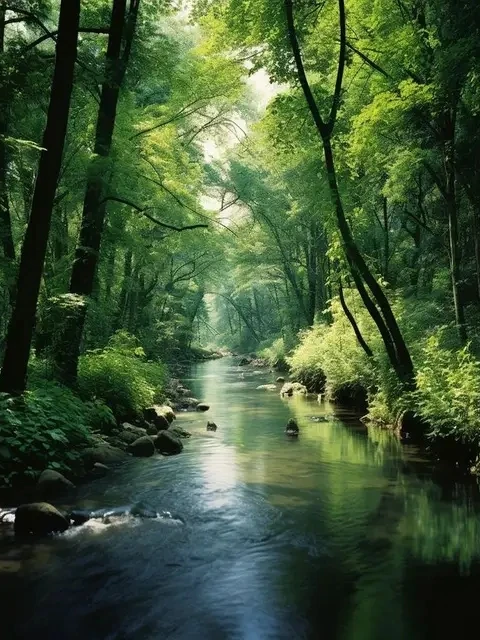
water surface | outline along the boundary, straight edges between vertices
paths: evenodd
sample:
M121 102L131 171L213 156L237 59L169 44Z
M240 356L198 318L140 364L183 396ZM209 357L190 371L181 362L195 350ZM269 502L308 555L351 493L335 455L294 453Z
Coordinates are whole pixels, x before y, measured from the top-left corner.
M415 448L402 446L386 432L367 430L345 411L327 422L314 422L311 418L332 414L334 408L301 398L281 400L278 393L255 389L258 385L275 380L275 374L236 367L230 358L197 365L186 383L196 396L212 405L208 414L182 413L177 421L194 434L180 456L130 460L108 477L80 488L72 499L77 507L116 507L140 502L165 516L156 519L112 518L111 524L95 521L61 535L25 546L6 539L0 548L1 638L53 640L258 639L416 640L461 637L470 629L478 634L477 602L480 591L480 511L476 493L470 485L434 482L429 465ZM295 442L284 436L283 427L291 416L298 420L302 434ZM207 419L218 423L217 433L206 432Z

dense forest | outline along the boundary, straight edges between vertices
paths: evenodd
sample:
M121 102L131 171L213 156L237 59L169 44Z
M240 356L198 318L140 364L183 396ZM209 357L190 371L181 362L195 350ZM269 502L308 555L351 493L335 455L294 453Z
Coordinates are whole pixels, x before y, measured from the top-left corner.
M0 0L0 420L2 483L6 487L34 479L45 466L74 474L82 463L81 450L121 420L135 421L150 404L168 399L168 378L179 364L218 350L256 354L315 392L363 410L371 422L427 439L441 454L474 468L480 447L480 9L476 0L351 0L204 0L182 3L159 0Z

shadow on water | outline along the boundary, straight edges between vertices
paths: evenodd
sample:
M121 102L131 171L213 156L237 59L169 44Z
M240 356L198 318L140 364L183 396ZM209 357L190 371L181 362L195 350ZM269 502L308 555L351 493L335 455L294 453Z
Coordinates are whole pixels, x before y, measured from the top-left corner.
M414 446L404 447L386 431L368 430L353 415L340 411L332 418L333 408L302 397L280 401L278 393L256 389L258 385L273 381L275 375L238 368L228 358L195 366L187 383L194 395L212 404L208 415L185 413L177 419L193 434L180 457L132 459L109 477L78 489L75 507L90 509L140 503L157 512L170 511L173 517L137 518L128 515L90 522L63 535L22 546L6 536L0 549L0 581L2 609L2 638L59 640L182 639L274 639L333 638L343 640L420 640L464 635L463 629L475 629L477 592L480 585L480 507L473 486L451 483L448 490L433 482L428 463ZM288 440L282 431L289 417L294 417L301 427L299 440ZM216 433L206 431L207 418L219 425Z

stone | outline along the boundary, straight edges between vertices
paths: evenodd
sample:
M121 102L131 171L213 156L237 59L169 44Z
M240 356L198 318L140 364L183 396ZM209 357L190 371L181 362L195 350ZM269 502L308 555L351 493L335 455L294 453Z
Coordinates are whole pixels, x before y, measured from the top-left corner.
M71 523L75 526L79 526L90 520L92 516L92 512L89 510L74 510L68 514L68 518Z
M204 403L199 403L196 408L196 411L205 412L209 410L210 408L210 406L208 404Z
M214 422L210 422L210 420L207 424L207 431L216 431L218 427L217 426Z
M279 376L278 378L277 376L276 382L279 383L283 383L285 382L285 378L283 376Z
M83 453L86 462L93 466L95 462L98 462L106 465L118 463L124 460L128 455L120 448L112 446L107 443L99 443L92 447L85 449Z
M288 421L285 429L285 433L289 436L298 436L299 432L299 430L298 423L293 419L289 419L289 421Z
M166 455L172 455L179 454L183 449L183 444L179 438L174 435L171 431L160 431L155 439L155 447L161 454Z
M92 468L91 474L95 477L103 477L109 473L110 469L107 465L97 462L95 462Z
M69 520L58 510L51 504L44 502L39 502L20 505L15 512L15 516L14 531L17 536L26 536L31 535L40 536L67 530L69 526Z
M246 366L250 364L251 360L251 358L247 357L242 357L238 362L238 366Z
M159 430L165 430L169 428L169 422L162 411L162 407L158 405L155 405L144 410L144 416L146 421L151 423Z
M35 496L40 499L43 500L56 497L65 493L70 490L74 489L75 485L62 474L54 470L47 469L43 471L38 479L35 489Z
M124 422L121 426L121 430L123 431L127 431L136 435L137 439L148 434L146 428L141 427L134 425L131 424L127 422Z
M307 388L300 383L296 382L288 382L283 385L281 389L280 394L283 398L284 396L290 397L294 395L307 395Z
M276 391L277 389L276 385L274 384L264 384L266 385L261 385L257 387L257 390L263 390L272 391Z
M149 457L155 454L155 445L153 439L149 436L144 436L137 439L129 445L127 451L136 457Z
M117 438L122 442L120 443L126 443L124 444L129 445L132 443L140 437L144 437L143 436L139 436L135 433L131 431L127 430L126 430L119 433L115 440L110 441L115 447Z
M176 416L172 408L173 407L171 407L167 405L162 405L164 406L159 407L159 409L168 421L170 425L176 418Z
M150 423L146 423L146 434L151 436L155 436L158 432L158 430L154 425Z
M171 425L168 431L168 432L173 434L175 437L180 438L189 438L191 437L191 433L179 426L175 426Z

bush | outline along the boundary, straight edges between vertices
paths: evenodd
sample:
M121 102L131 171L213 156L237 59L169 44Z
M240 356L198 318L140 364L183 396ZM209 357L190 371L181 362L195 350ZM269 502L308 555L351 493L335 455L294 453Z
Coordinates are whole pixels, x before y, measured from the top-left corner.
M108 406L119 421L137 419L142 415L143 409L150 405L155 401L159 401L166 381L166 367L160 363L147 362L143 350L139 345L137 339L124 332L119 332L110 339L109 343L105 349L92 351L80 358L78 377L78 386L80 394L85 400L100 400Z
M291 356L286 359L295 378L310 387L314 384L321 385L322 380L326 379L326 392L329 397L334 398L344 389L362 387L367 390L375 386L375 376L372 363L360 347L353 331L339 304L335 300L331 307L333 321L331 325L323 324L317 325L300 334L300 343ZM366 338L370 338L371 329L367 322L362 325L362 317L358 314L357 320L361 326L362 332Z
M16 399L6 394L0 394L0 487L4 488L21 486L33 481L41 471L47 467L68 474L74 474L82 468L81 449L91 443L91 432L88 424L94 407L86 405L68 389L49 382L40 388L27 392Z
M442 437L452 437L456 440L466 443L480 443L480 363L475 357L468 346L458 350L446 348L442 345L445 329L440 329L426 341L423 351L423 361L417 372L417 389L414 396L418 414L431 426L430 436L435 438Z
M286 348L283 338L278 338L269 346L260 350L259 352L259 356L267 361L270 366L280 370L288 370L288 366L286 360Z

